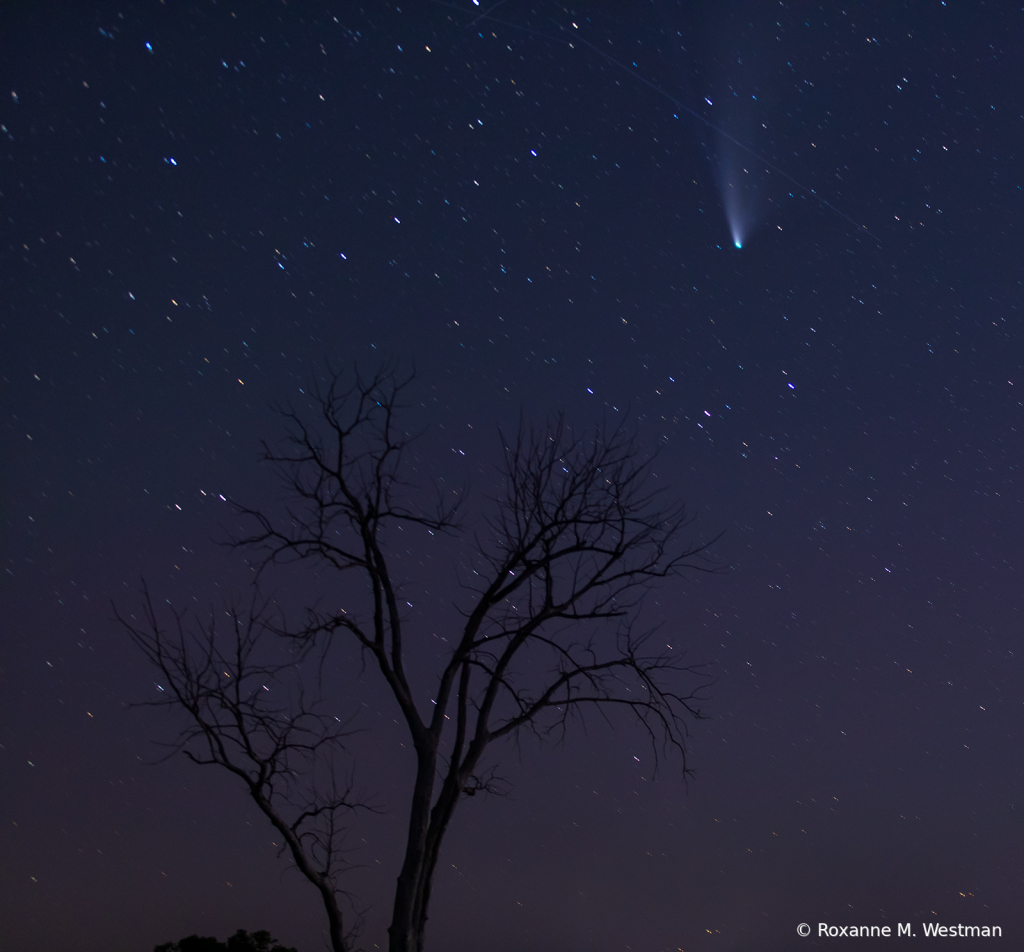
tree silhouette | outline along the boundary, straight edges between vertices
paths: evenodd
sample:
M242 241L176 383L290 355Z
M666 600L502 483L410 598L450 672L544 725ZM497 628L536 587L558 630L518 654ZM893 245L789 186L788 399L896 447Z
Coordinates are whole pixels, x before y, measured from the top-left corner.
M146 706L171 706L188 712L188 722L171 746L199 765L219 765L242 779L253 801L283 838L279 853L289 852L295 867L318 889L328 917L329 932L334 952L347 948L337 880L342 864L345 820L357 809L372 809L372 805L356 798L338 766L346 725L320 710L321 704L310 700L293 658L274 662L265 642L277 630L272 622L271 603L255 591L245 611L233 604L220 613L212 610L206 621L169 608L165 627L143 582L142 619L117 617L138 647L162 675L161 697ZM189 947L181 952L204 952L203 947Z
M703 555L709 544L687 544L685 508L665 502L634 434L619 426L600 426L580 436L559 415L536 427L522 421L513 437L501 433L501 489L488 515L476 521L460 602L461 626L448 641L453 647L430 679L429 695L418 694L407 675L408 645L418 636L403 616L389 548L395 530L406 526L464 539L458 496L439 492L432 508L415 506L405 458L410 437L399 428L400 398L410 382L385 369L346 388L337 373L315 394L319 421L287 408L288 439L282 451L265 446L263 459L276 469L291 500L283 512L237 506L254 528L232 543L255 553L260 575L274 565L303 564L338 583L296 623L280 616L257 594L244 614L231 608L223 650L215 616L205 623L174 613L166 631L146 593L143 619L121 620L170 686L161 702L185 709L191 722L177 744L198 763L216 763L236 773L287 844L296 866L322 893L335 952L350 949L337 899L338 837L361 804L348 785L317 786L317 761L343 744L343 729L305 699L310 686L296 679L294 665L268 666L257 658L261 638L271 632L303 651L327 648L339 639L349 639L378 672L398 706L416 758L405 853L398 877L389 936L389 952L422 952L433 876L445 834L461 797L496 790L495 764L484 757L495 741L530 732L543 739L559 736L588 709L623 709L648 733L656 759L673 750L686 766L686 719L702 717L698 704L707 678L638 622L638 609L653 584L688 570L715 571ZM296 776L308 784L301 804L295 799ZM355 572L366 588L344 585Z

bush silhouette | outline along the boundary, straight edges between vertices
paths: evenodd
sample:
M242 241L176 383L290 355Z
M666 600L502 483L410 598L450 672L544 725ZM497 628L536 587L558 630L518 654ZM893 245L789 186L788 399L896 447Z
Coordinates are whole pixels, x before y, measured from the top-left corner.
M229 937L225 944L213 937L202 937L194 934L175 941L154 947L154 952L298 952L293 948L282 946L265 929L250 934L240 928L233 936Z

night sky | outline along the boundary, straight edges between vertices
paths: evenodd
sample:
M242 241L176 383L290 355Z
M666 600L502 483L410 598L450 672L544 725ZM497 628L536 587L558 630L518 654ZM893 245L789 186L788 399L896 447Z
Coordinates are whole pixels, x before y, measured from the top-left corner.
M485 18L473 3L140 2L8 3L0 15L2 447L0 950L142 952L179 936L265 929L302 952L324 949L325 918L313 888L276 858L273 832L233 778L176 757L152 767L180 721L131 703L154 699L154 676L114 622L111 602L132 611L142 575L161 600L206 607L248 584L242 557L215 544L237 521L221 496L264 505L283 492L256 458L283 430L271 404L307 406L309 383L325 366L416 365L409 428L427 427L412 456L417 479L466 479L483 509L500 455L497 427L560 410L583 427L605 417L635 423L659 482L690 507L694 540L724 534L711 553L728 572L673 581L651 593L647 616L717 679L689 745L690 779L670 759L656 776L643 735L625 721L590 720L556 749L503 747L510 797L468 799L456 813L435 881L427 948L457 952L644 952L878 948L886 942L797 937L799 922L915 927L898 948L931 948L920 923L1001 926L1000 950L1024 946L1024 724L1021 619L1024 142L1023 13L1008 3L536 2L507 0ZM349 887L368 908L363 946L384 947L412 759L377 681L356 683L367 729L360 777L384 808L360 830ZM410 574L410 629L426 639L452 623L460 592L450 566L423 535L400 554ZM943 948L978 949L985 940L946 939Z

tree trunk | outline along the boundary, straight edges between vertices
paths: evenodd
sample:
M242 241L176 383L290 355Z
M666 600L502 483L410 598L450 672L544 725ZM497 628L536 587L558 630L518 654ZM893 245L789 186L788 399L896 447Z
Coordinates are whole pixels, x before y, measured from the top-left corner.
M430 824L430 810L436 766L436 745L427 740L418 745L418 766L411 807L406 855L397 882L392 922L389 928L389 952L421 952L423 941L423 927L426 917L426 901L431 870L427 870L428 836Z
M329 930L332 952L348 952L349 948L345 941L342 929L342 917L333 888L326 885L320 889L329 921Z
M437 802L431 811L430 806L437 753L432 751L429 757L429 785L426 777L421 776L426 766L427 757L421 757L416 789L410 817L410 827L405 860L398 879L392 923L389 929L389 952L423 952L425 930L433 876L439 856L442 842L462 790L456 777L450 776L446 779ZM421 787L425 795L420 799Z

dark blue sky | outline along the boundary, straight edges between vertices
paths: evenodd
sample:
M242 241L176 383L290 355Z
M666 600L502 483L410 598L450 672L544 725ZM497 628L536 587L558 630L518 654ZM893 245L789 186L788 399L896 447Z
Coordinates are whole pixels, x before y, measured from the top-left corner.
M210 541L230 514L217 496L269 501L279 490L255 464L259 441L281 432L269 404L301 399L321 361L416 364L417 476L469 478L484 494L500 449L494 427L559 408L581 425L621 412L660 455L655 472L695 513L695 538L726 532L713 551L731 572L661 587L647 607L694 661L716 663L709 720L693 729L688 786L670 763L654 782L644 741L629 725L591 723L558 750L507 750L510 800L467 801L456 815L436 881L427 947L451 950L774 952L831 947L796 935L797 923L1001 925L1006 949L1024 941L1024 780L1021 648L1021 413L1022 13L1005 4L947 5L939 0L863 6L744 3L501 4L489 20L473 4L148 2L8 4L0 15L0 151L3 588L0 949L134 952L185 934L266 928L303 952L322 947L323 917L312 889L276 860L270 829L229 779L177 759L146 767L174 723L127 703L151 698L154 680L111 620L111 600L132 605L140 576L177 604L209 604L245 581L242 563ZM362 830L351 888L369 905L365 947L383 944L410 767L398 733L380 727L362 761L387 810ZM427 545L408 552L426 598L413 623L425 636L450 623L458 588ZM368 725L388 723L387 699L367 682Z

